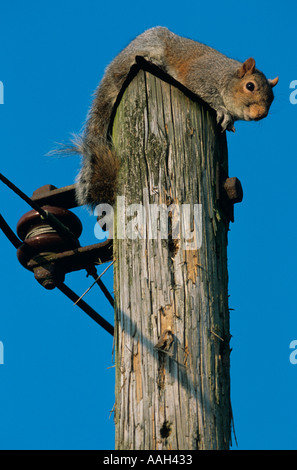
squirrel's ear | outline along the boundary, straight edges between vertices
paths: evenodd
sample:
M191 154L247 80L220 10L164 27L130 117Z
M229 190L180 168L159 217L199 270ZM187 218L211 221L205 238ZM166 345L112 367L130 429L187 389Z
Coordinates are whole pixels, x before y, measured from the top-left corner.
M237 71L237 75L239 78L243 78L246 74L253 74L255 69L255 60L252 58L248 58Z
M272 88L278 83L279 79L277 76L276 78L272 79L268 79L268 82Z

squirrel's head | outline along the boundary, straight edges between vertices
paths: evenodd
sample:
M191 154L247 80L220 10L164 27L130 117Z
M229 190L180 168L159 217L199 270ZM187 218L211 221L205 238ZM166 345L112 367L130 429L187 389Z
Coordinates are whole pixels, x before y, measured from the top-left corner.
M274 97L272 89L278 82L278 77L272 80L266 78L264 74L255 68L255 61L253 58L249 58L237 69L232 85L233 92L232 93L232 102L234 115L235 119L246 120L246 121L255 120L257 121L266 117Z

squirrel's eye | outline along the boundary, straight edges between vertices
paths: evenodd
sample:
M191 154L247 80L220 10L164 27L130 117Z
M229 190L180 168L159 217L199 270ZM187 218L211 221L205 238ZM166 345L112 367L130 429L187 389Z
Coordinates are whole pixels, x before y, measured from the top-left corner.
M248 82L246 85L247 90L252 91L255 89L255 86L253 82Z

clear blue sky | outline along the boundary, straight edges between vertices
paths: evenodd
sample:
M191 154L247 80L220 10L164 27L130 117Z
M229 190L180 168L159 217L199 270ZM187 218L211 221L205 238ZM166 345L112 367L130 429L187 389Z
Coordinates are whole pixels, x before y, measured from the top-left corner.
M243 2L203 2L151 1L145 7L139 2L58 1L44 2L30 0L10 2L3 0L0 6L0 79L4 85L5 104L0 105L0 133L1 171L30 195L37 187L50 183L59 187L73 183L80 162L75 158L51 158L44 156L59 142L67 141L72 132L79 132L91 102L91 95L109 62L134 37L151 26L162 25L177 33L211 45L227 55L240 60L253 56L259 69L272 78L279 74L280 81L275 90L276 98L268 118L258 123L238 123L236 135L228 135L230 175L240 177L244 190L244 201L237 206L229 237L229 286L231 314L231 379L233 412L239 449L297 449L296 415L297 366L289 363L290 342L297 339L296 277L296 176L297 172L296 137L297 107L289 103L290 81L297 80L296 51L296 5L291 2L272 3L264 0L255 4ZM0 366L0 449L114 449L114 427L111 412L114 402L114 374L111 337L57 291L48 292L38 285L30 274L19 265L13 249L0 232L1 278L0 340L4 347L4 364ZM13 227L28 207L1 184L1 212ZM95 286L85 299L112 323L114 312ZM85 226L81 244L96 242L93 234L94 218L84 211L79 211ZM67 284L81 294L91 283L81 272L68 276ZM103 278L112 291L112 272Z

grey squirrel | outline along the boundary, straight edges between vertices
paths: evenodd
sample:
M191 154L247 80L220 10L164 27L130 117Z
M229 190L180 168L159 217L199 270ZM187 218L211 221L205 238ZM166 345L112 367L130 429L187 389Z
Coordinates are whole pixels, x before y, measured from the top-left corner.
M101 202L113 203L115 193L117 176L120 164L108 138L108 130L115 102L137 57L142 57L168 74L204 101L216 111L217 122L223 131L235 131L234 120L259 120L266 117L274 97L272 89L278 82L278 77L272 80L266 78L264 74L255 68L255 60L251 57L243 63L227 57L216 50L201 43L176 35L164 27L154 27L137 36L109 65L97 90L82 136L76 140L72 149L83 156L82 167L77 179L76 194L78 204L94 206Z

